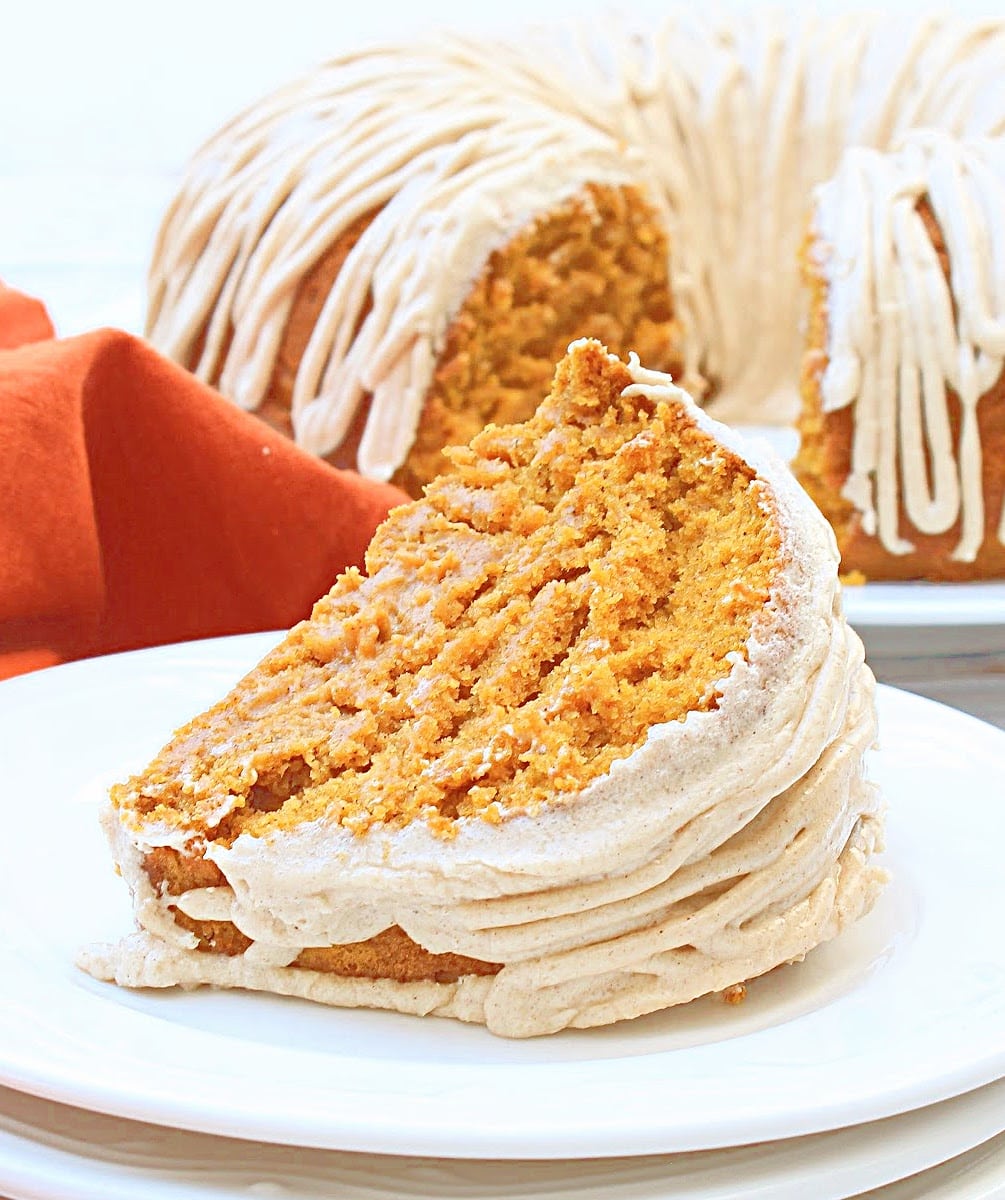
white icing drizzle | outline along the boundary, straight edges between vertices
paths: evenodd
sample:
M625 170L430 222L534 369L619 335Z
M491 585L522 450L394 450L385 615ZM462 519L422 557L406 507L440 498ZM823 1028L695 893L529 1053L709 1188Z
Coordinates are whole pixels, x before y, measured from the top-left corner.
M186 362L204 325L208 331L195 374L211 380L219 369L221 389L243 407L256 408L264 398L297 283L345 228L370 211L378 210L350 254L324 305L298 369L291 401L296 440L314 453L326 453L339 444L366 392L373 395L358 466L370 476L388 479L407 454L443 336L488 255L544 209L581 191L587 182L621 184L631 179L635 155L616 145L608 133L499 88L506 61L457 41L425 55L378 49L338 60L242 116L206 148L164 222L151 274L150 337L164 352ZM231 326L234 337L224 357L221 350Z
M780 576L745 648L717 686L718 708L652 728L644 744L569 802L494 825L476 818L457 821L455 837L445 842L419 820L395 831L376 826L360 837L324 818L256 838L243 833L229 846L208 841L203 848L229 885L161 898L160 912L136 910L144 934L81 956L86 970L131 986L211 983L267 989L334 1003L368 1004L482 1020L497 1034L524 1036L607 1022L692 999L800 957L870 908L885 876L871 858L882 837L876 790L864 780L862 760L875 735L872 675L863 662L862 645L843 617L834 534L780 461L749 446L698 410L667 377L631 362L631 393L678 399L690 419L754 465L782 539ZM431 952L454 952L505 965L496 975L446 984L348 980L287 966L303 948L364 940L394 924ZM230 958L165 943L160 926L169 905L230 920L261 949ZM147 824L139 835L123 830L111 809L106 816L117 858L130 876L143 870L130 841L176 843L181 833Z
M379 210L351 253L324 307L295 377L292 416L296 439L311 452L328 454L343 439L366 392L374 396L357 461L362 473L387 479L407 455L446 330L488 255L533 218L592 183L639 185L668 227L674 302L684 328L686 377L707 376L717 383L716 414L726 420L791 419L796 413L801 307L797 260L813 187L831 176L848 145L887 148L912 127L935 126L956 135L996 135L1005 131L1005 23L933 18L904 20L860 13L824 19L765 12L722 18L680 12L640 36L604 25L552 31L513 47L457 37L370 49L337 59L244 112L199 151L161 229L151 269L148 333L159 349L188 364L202 330L207 334L195 370L249 409L262 403L298 281L357 217Z
M828 364L821 381L822 407L828 413L853 404L855 420L851 468L843 493L857 508L865 532L877 535L890 554L907 554L915 547L898 529L900 500L910 522L920 534L941 534L960 522L960 537L952 557L973 563L985 537L981 444L977 422L978 402L1000 377L1005 359L1005 138L958 141L928 129L908 135L895 155L855 148L847 153L836 177L817 191L815 227L828 286L829 329ZM951 267L946 280L917 207L926 199L943 235ZM960 438L955 445L950 428L950 389L958 398L961 411ZM1005 542L1005 507L997 537Z

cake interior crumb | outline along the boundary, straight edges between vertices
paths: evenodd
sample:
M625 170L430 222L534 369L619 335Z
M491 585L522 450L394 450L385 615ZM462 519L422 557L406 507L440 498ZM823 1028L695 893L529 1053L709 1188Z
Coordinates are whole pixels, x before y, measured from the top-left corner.
M397 828L419 819L448 839L464 817L496 822L569 800L642 744L652 726L716 708L721 683L769 598L780 555L776 523L766 517L771 497L750 467L697 426L680 403L622 394L632 381L627 367L587 342L561 363L550 395L530 421L486 428L466 448L452 450L453 473L428 486L424 499L394 511L370 544L365 573L347 571L305 621L221 702L181 730L145 774L114 790L114 802L133 809L138 823L154 817L202 831L223 842L322 817L361 835L376 825Z

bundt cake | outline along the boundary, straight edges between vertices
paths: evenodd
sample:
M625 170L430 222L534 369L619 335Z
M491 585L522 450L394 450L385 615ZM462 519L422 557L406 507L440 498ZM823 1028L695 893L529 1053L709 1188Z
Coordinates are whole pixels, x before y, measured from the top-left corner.
M862 770L875 730L872 676L842 615L833 532L781 461L748 453L663 374L623 363L594 341L580 341L558 367L550 394L527 423L488 427L451 455L453 472L430 483L422 499L394 510L371 543L364 574L350 569L298 627L220 702L180 730L144 772L113 789L104 819L118 867L131 888L139 930L116 946L89 948L79 960L94 975L132 987L210 984L268 990L338 1005L373 1006L485 1022L496 1034L525 1036L613 1022L728 989L805 954L870 908L884 877L872 856L882 837L877 795Z
M1005 22L850 14L826 19L765 12L719 18L681 12L643 34L597 25L530 35L513 45L454 37L347 53L247 110L199 150L161 228L151 267L148 333L156 346L297 438L308 450L378 478L393 478L413 494L445 467L442 446L465 442L485 423L524 420L532 413L566 344L593 335L623 356L634 350L651 368L670 370L723 420L759 423L796 419L805 308L798 265L814 186L832 177L850 146L889 151L913 128L937 128L956 138L1005 135ZM881 486L860 454L846 488L840 445L877 413L847 399L815 442L813 475L836 509L847 570L864 564L870 575L980 575L1001 569L1001 539L990 527L1002 493L977 465L1005 459L1001 418L961 422L960 490L983 493L989 524L980 547L971 535L945 539L875 530L864 491ZM816 299L808 406L833 333L826 318L850 240L868 246L890 219L890 190L873 187L842 235L842 258L811 251L808 270ZM986 228L994 208L990 165L968 184L967 236L993 253L993 302L984 331L1005 319L1003 239ZM911 184L938 254L955 252L944 240L945 205L934 206ZM910 303L911 292L892 259L883 302ZM1001 356L975 342L985 384ZM954 388L955 375L942 364L925 389ZM913 523L918 506L912 497L899 505L903 521ZM885 379L896 378L900 361L877 367ZM815 237L834 233L821 218ZM861 519L840 516L850 502Z

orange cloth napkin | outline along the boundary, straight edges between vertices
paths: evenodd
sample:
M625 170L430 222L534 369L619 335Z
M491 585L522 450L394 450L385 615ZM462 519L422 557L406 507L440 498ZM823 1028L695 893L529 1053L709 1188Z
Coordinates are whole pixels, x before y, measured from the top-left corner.
M304 617L345 566L360 563L373 531L390 507L407 499L398 490L334 468L308 455L132 336L110 328L58 341L42 304L0 285L0 677L75 658L195 638L287 627Z

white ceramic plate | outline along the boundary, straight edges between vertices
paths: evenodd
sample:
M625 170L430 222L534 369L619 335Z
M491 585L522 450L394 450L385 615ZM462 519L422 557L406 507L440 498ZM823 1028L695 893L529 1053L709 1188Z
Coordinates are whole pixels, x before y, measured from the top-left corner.
M948 703L1005 729L1005 582L981 584L873 583L844 589L844 603L848 618L864 641L868 660L880 681Z
M337 1195L340 1200L505 1200L666 1200L820 1200L839 1200L948 1161L977 1146L1001 1183L1005 1178L1005 1109L1005 1080L950 1101L867 1125L795 1139L683 1155L554 1162L458 1161L358 1154L267 1145L184 1132L87 1112L0 1088L0 1194L12 1200L246 1200L256 1196L300 1200Z
M955 629L959 633L948 652L955 653L964 648L976 650L1005 647L1005 580L957 584L918 582L870 582L864 585L846 587L844 591L846 612L854 628L872 632L921 628L928 631L930 653L937 653L947 631ZM798 448L798 433L794 428L781 426L738 426L748 438L765 442L786 461L791 461ZM970 634L964 647L964 634L967 630Z
M904 627L988 627L992 629L1005 629L1005 581L962 583L929 583L920 581L896 583L871 582L861 586L847 586L844 590L844 605L849 620L855 628Z
M1005 1136L999 1136L974 1150L928 1171L861 1195L855 1200L1001 1200L1005 1195Z
M272 634L162 648L73 664L0 684L0 758L5 768L4 833L0 845L0 926L4 1019L0 1024L0 1083L86 1108L188 1129L327 1148L476 1158L566 1158L706 1149L817 1132L889 1116L951 1097L1005 1075L1005 876L1000 867L1005 835L1005 734L952 710L886 688L880 692L882 747L872 766L889 802L888 862L895 878L872 914L835 942L753 984L745 1004L734 1008L711 999L609 1028L518 1042L496 1039L480 1027L386 1013L334 1010L282 998L234 992L132 992L93 982L72 966L79 945L124 934L131 922L125 889L113 873L94 818L108 782L143 764L173 727L217 696L273 642Z

